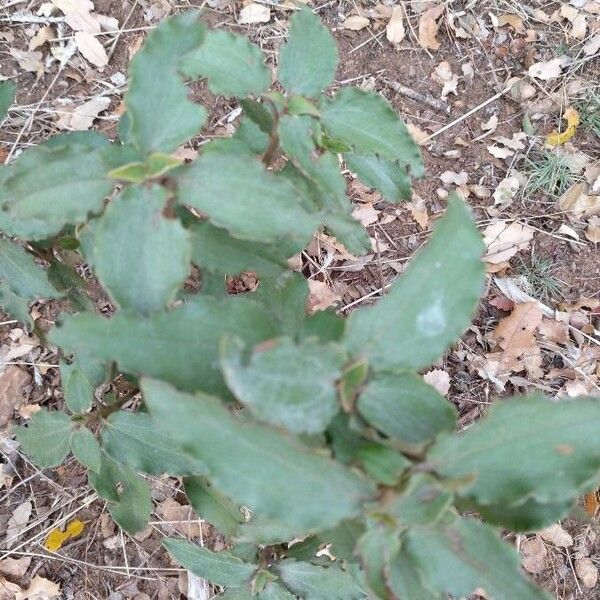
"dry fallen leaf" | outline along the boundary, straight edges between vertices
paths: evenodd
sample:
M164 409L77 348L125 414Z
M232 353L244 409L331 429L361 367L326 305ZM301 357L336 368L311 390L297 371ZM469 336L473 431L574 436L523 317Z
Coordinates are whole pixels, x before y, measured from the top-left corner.
M354 31L359 31L365 28L370 24L370 20L366 17L358 15L353 15L346 18L341 25L341 28Z
M598 569L590 558L586 557L575 559L575 570L578 577L584 586L588 588L594 588L598 581Z
M91 13L94 9L94 4L89 0L51 0L52 4L64 13L65 17L65 22L76 32L81 31L91 33L99 33L101 29L97 16Z
M307 299L307 311L309 315L326 309L333 305L342 298L334 292L330 288L326 282L310 279L308 280L309 288L309 295Z
M386 27L386 38L393 44L398 44L402 42L405 36L404 18L402 5L393 6L391 17Z
M18 593L22 591L21 587L7 580L2 576L0 576L0 600L12 600L16 597L16 593Z
M425 49L437 50L441 46L436 36L439 29L438 20L445 11L446 7L445 4L440 4L429 9L424 12L421 17L419 23L418 40L421 47Z
M514 155L514 151L508 148L496 145L487 146L487 149L490 154L496 158L501 159L505 159L513 155Z
M417 126L412 123L407 122L406 126L411 136L415 142L419 145L423 145L429 136L429 134L421 129Z
M21 533L26 527L32 512L32 503L29 501L25 501L16 507L8 522L6 532L6 543L7 547L11 547L15 544Z
M508 207L512 202L520 186L519 178L515 176L510 176L500 181L496 189L493 194L494 204L501 206L504 208Z
M366 227L378 221L379 211L375 210L372 204L365 204L356 209L352 212L352 216L359 221Z
M591 56L597 53L600 49L600 33L595 34L583 47L583 51L586 56Z
M27 51L11 48L9 52L24 71L36 73L38 77L42 75L44 71L44 67L42 61L43 53L38 51Z
M268 6L256 3L251 3L246 6L239 12L238 23L242 24L267 23L270 19L270 10Z
M102 112L107 109L110 104L110 98L106 97L97 97L71 110L67 108L63 109L57 122L58 127L62 129L74 131L82 131L89 130L92 126L94 119Z
M600 218L597 216L592 216L588 222L588 225L585 232L585 235L587 239L596 244L600 243Z
M432 369L423 375L423 380L427 383L435 388L441 395L446 396L450 389L450 378L449 374L445 371L440 369Z
M202 524L192 507L188 505L182 505L170 498L168 498L158 505L156 509L157 514L165 523L162 527L168 535L172 535L175 531L189 539L194 539L202 536Z
M469 177L468 173L464 171L457 173L453 171L447 171L443 172L440 176L440 180L446 185L451 185L462 186L467 184Z
M507 261L518 252L527 248L533 237L534 230L526 225L522 225L516 222L508 223L504 221L498 221L488 226L484 231L484 242L487 248L487 252L484 258L485 263L498 264Z
M408 208L411 213L412 217L423 230L427 228L429 221L429 216L426 204L422 198L418 196L413 196L412 201L405 203L406 208Z
M558 200L558 205L561 210L568 213L569 218L578 219L595 215L600 215L600 195L589 195L585 193L586 185L583 183L577 183L567 190Z
M108 56L104 48L100 42L95 36L88 32L75 32L75 40L78 49L84 57L84 58L97 67L102 68L108 64Z
M457 95L458 76L452 72L450 65L447 61L441 61L436 67L431 76L433 80L442 85L441 99L445 100L450 93Z
M577 126L579 125L580 121L579 113L573 108L568 108L562 117L567 121L567 127L564 131L560 133L555 130L546 136L546 145L550 147L554 147L565 143L571 139L575 135Z
M28 49L31 51L36 49L41 46L48 41L55 38L56 36L53 30L50 26L44 26L31 38Z
M0 561L0 574L16 578L23 577L30 565L32 560L32 556L24 556L18 559L10 558L6 558ZM0 600L2 597L1 592L0 594Z
M7 365L5 369L0 376L0 428L4 427L12 417L14 411L24 404L26 400L23 393L23 388L31 382L31 376L23 369L16 365Z
M495 130L497 128L499 120L497 114L493 114L487 121L482 122L480 126L483 131L487 131L491 132Z
M563 529L563 528L560 524L556 523L538 532L543 539L558 547L569 547L573 545L573 539L569 533Z
M52 582L46 578L36 575L32 580L28 588L24 590L17 592L15 596L15 600L51 600L60 596L60 585Z
M528 73L531 77L545 81L557 78L561 75L563 62L565 62L560 58L556 58L549 61L535 63L528 68Z
M500 320L495 330L489 335L489 339L497 343L504 352L504 359L516 359L527 353L536 345L535 336L535 332L542 321L543 314L537 303L532 302L516 305L510 315Z
M548 552L546 547L541 538L537 535L534 537L526 540L520 545L521 561L522 566L529 572L535 574L543 571L549 566L548 561Z

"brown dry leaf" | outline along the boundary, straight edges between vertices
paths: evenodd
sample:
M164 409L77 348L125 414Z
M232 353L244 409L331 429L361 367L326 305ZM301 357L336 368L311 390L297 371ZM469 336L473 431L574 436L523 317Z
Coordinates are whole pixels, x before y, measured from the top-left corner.
M182 505L169 497L157 506L156 512L159 517L166 522L162 527L171 536L175 531L188 538L193 539L198 538L202 536L202 531L201 522L191 506L187 505Z
M105 67L108 63L108 56L104 48L100 42L95 36L88 32L75 32L75 40L78 49L87 61L100 68Z
M514 198L520 187L520 181L518 177L514 176L510 176L501 180L493 194L494 202L494 206L501 206L504 208L508 207L513 202Z
M435 388L441 395L446 396L450 389L450 378L449 374L445 371L441 369L432 369L423 375L423 380L427 383Z
M378 221L379 212L373 208L373 204L365 204L356 209L352 212L352 216L356 219L361 222L362 225L366 227Z
M110 98L106 97L97 97L71 110L64 109L57 122L57 126L62 129L73 131L84 131L90 129L95 119L99 114L107 109L110 104Z
M424 231L427 227L430 219L425 202L421 197L417 196L413 196L412 201L405 203L406 208L410 210L412 217Z
M0 600L14 600L16 594L22 591L21 587L5 579L4 577L0 576Z
M393 44L399 44L404 40L405 36L404 17L402 4L393 7L391 16L386 27L386 38Z
M11 48L9 52L17 62L22 69L28 72L33 72L39 77L44 73L44 67L42 61L43 53L38 51L27 51Z
M488 146L487 145L487 149L490 154L496 158L501 159L505 159L514 155L514 151L507 148L496 145Z
M532 303L517 304L509 316L501 319L495 330L489 335L489 339L495 342L504 350L505 358L515 359L520 357L524 354L529 354L536 347L535 332L542 321L542 312L537 303Z
M516 31L519 33L524 33L525 30L522 18L518 15L514 13L507 13L497 16L492 13L490 16L492 23L495 28L500 28L504 26L509 25Z
M600 215L600 196L596 195L589 195L585 193L586 185L583 183L578 183L571 187L559 198L558 203L559 208L568 213L569 218L579 219L585 217L596 215Z
M50 26L44 26L31 38L28 49L31 51L36 49L41 46L48 41L54 39L56 36L53 30Z
M581 41L585 39L588 26L586 14L580 13L572 22L572 27L570 33L571 37L577 40Z
M457 95L458 76L452 72L450 65L447 61L441 61L436 67L434 71L431 75L432 79L441 85L442 85L441 99L445 100L450 93Z
M307 311L309 315L311 315L319 311L325 310L337 302L341 300L340 296L331 289L326 282L310 279L308 280L309 288L309 295L307 299Z
M600 218L597 216L592 216L588 222L588 225L585 231L585 235L587 239L596 244L600 243Z
M584 586L588 588L593 588L596 586L598 579L598 569L590 558L586 557L575 559L575 570L578 577Z
M583 47L583 51L586 56L591 56L597 53L600 49L600 33L596 33Z
M559 58L556 58L549 61L535 63L528 68L528 73L531 77L545 81L557 78L561 75L562 71L563 59Z
M438 20L445 11L445 4L440 4L425 11L422 15L419 22L418 40L420 46L425 49L437 50L441 46L436 36L439 29Z
M60 596L60 585L53 582L43 577L36 575L32 580L28 588L16 593L15 600L51 600Z
M569 330L566 323L552 319L544 319L539 326L538 330L541 336L546 340L562 345L566 345L569 341Z
M22 531L26 527L32 512L32 503L29 501L25 501L16 507L8 522L6 532L6 543L7 547L12 547L16 542Z
M497 128L498 124L498 118L497 114L493 114L487 121L482 122L480 126L483 131L487 131L492 132Z
M558 547L569 547L573 545L573 539L571 536L560 524L556 523L538 532L541 537L548 542Z
M549 566L548 559L548 552L546 547L541 538L537 535L534 537L526 540L520 545L521 561L522 566L529 572L534 574L542 572Z
M484 242L487 248L487 252L484 258L485 263L498 264L507 261L518 252L528 248L530 242L533 238L534 230L526 225L521 224L516 222L508 223L504 221L498 221L488 226L484 231Z
M243 24L265 23L269 22L271 16L269 7L258 3L251 3L246 6L239 12L238 23Z
M346 18L341 25L341 28L354 31L359 31L365 28L370 24L370 20L366 17L358 15L353 15Z
M449 170L443 172L439 177L442 182L446 185L451 185L462 186L468 183L469 176L467 172L463 171L459 173L454 172Z
M52 4L62 11L65 16L65 22L75 31L81 31L91 33L100 33L101 27L96 15L91 13L94 9L94 4L89 0L51 0Z
M24 556L18 559L10 558L6 558L0 561L0 574L16 578L23 577L30 565L32 560L32 556ZM1 594L0 598L2 598Z
M0 376L0 428L4 427L12 417L14 410L17 409L26 402L23 392L24 387L28 385L31 381L31 377L28 372L16 365L7 365L5 369Z

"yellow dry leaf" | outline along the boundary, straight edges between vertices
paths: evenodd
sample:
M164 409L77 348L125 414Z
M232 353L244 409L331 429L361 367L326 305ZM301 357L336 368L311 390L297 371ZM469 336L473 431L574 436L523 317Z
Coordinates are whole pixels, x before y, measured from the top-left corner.
M568 108L562 117L567 120L567 128L561 133L554 131L546 136L546 145L552 147L564 144L568 141L575 135L577 126L579 125L580 121L579 113L573 108Z
M44 545L50 551L55 552L60 549L65 542L80 535L83 531L85 527L85 523L77 519L69 523L64 532L57 527L50 531Z

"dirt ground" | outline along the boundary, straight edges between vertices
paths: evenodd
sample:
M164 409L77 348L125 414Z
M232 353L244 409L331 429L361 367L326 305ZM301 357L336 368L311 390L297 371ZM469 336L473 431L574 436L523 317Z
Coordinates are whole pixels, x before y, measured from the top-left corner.
M355 216L366 224L373 239L373 252L365 257L351 257L331 238L322 235L303 254L303 271L311 280L323 282L341 314L379 298L429 234L437 216L443 212L447 193L456 188L473 208L488 247L489 284L470 331L433 369L444 391L459 410L463 428L479 417L490 403L508 394L541 390L552 395L571 396L598 392L600 349L600 221L600 103L569 141L552 150L544 147L545 135L565 127L561 117L567 109L595 106L591 94L600 94L600 42L600 4L598 0L563 2L496 0L449 0L437 20L439 48L423 48L419 27L426 11L437 5L432 1L403 1L405 37L395 45L387 40L386 29L394 3L341 1L313 5L338 40L341 60L333 89L348 83L381 92L410 125L423 150L427 176L415 182L412 202L393 206L348 174L348 188L356 209ZM210 590L172 563L160 545L161 538L175 529L210 546L220 548L224 541L192 512L175 478L152 478L154 517L147 530L133 537L119 533L86 481L85 473L73 460L56 469L39 471L24 458L10 431L40 406L62 405L56 355L7 316L0 324L0 384L20 397L19 405L0 426L0 597L11 598L8 583L26 589L37 576L60 585L62 597L81 599L210 598ZM260 3L271 11L267 22L239 25L242 3L228 1L94 0L95 12L118 20L101 38L109 58L107 66L99 69L72 48L73 32L59 11L45 11L41 0L16 0L0 4L0 75L18 84L17 100L0 132L0 157L3 161L65 129L69 114L86 100L105 96L111 104L94 119L92 127L114 138L127 82L127 65L148 32L170 13L202 6L207 24L248 34L264 51L275 66L277 50L284 40L291 11L285 3ZM559 600L600 598L600 588L587 573L600 565L600 526L583 511L562 523L558 534L507 536L520 550L526 569ZM211 113L209 125L181 151L191 157L206 140L233 133L237 124L237 102L211 96L201 82L189 87L195 100L202 101ZM516 318L524 295L528 303L542 302L544 315L529 326L526 348L510 353L495 333L501 321ZM77 518L86 523L84 533L51 555L43 546L50 529ZM566 167L565 180L534 189L541 168L548 156ZM547 79L529 76L531 66L563 57L558 76ZM40 303L33 307L34 316L51 322L56 308ZM252 288L256 281L247 276L231 284L236 290ZM32 39L46 26L47 40L32 50ZM410 89L412 98L394 89L396 83ZM346 18L362 15L361 28ZM516 76L521 80L507 92L508 82ZM584 37L574 29L584 20ZM511 194L497 192L510 184Z

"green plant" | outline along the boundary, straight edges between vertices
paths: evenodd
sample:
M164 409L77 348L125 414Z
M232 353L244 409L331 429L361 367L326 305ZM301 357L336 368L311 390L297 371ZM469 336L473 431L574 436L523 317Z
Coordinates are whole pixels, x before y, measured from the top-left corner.
M586 131L593 133L596 137L600 138L600 87L595 87L588 90L583 98L575 102L576 109L578 110L581 122L581 127Z
M525 156L525 169L528 179L525 187L525 191L530 194L540 191L552 197L556 197L561 195L571 186L574 181L574 176L568 163L564 156L559 152L545 149L541 151L538 156L533 159Z
M562 297L561 290L563 282L555 276L556 269L556 265L553 261L543 258L532 252L529 263L525 262L522 257L519 257L520 263L518 268L518 272L524 279L529 292L536 298L543 301L551 300L558 297Z
M467 596L479 585L497 600L533 600L547 597L520 574L517 553L497 535L497 525L523 531L546 526L567 513L580 493L593 488L600 475L600 404L591 398L554 403L539 395L500 401L469 431L456 434L456 409L419 376L467 328L483 287L482 241L466 206L454 196L429 241L382 300L343 319L330 310L306 316L307 281L288 269L287 259L303 248L321 225L357 254L371 249L369 237L351 215L338 157L392 203L410 196L410 176L424 173L420 152L391 107L377 94L346 87L331 97L321 93L333 80L338 55L331 35L307 8L292 17L289 38L280 53L278 75L283 91L268 91L272 78L259 49L242 37L220 31L205 31L194 13L175 16L153 31L134 59L118 143L94 133L61 135L27 152L1 171L0 208L0 288L3 307L28 323L30 302L44 296L69 298L73 310L47 336L63 352L61 373L67 412L42 410L16 432L23 448L40 468L58 465L70 452L89 469L89 480L121 528L133 532L143 528L152 510L148 485L138 473L182 475L189 500L199 514L231 539L231 549L215 553L182 539L167 539L165 546L182 565L226 589L220 599L347 600L368 598L437 599ZM245 114L234 137L210 141L193 164L182 164L169 154L201 129L207 112L188 98L183 79L206 78L213 93L238 97ZM77 251L93 270L117 309L110 319L91 311L81 282L63 257ZM261 283L254 294L227 296L224 276L256 271ZM131 383L131 393L95 399L94 389L123 372ZM193 262L201 271L202 287L197 295L183 292ZM335 562L318 552L326 543ZM35 256L51 265L41 269ZM477 511L483 520L463 515Z

